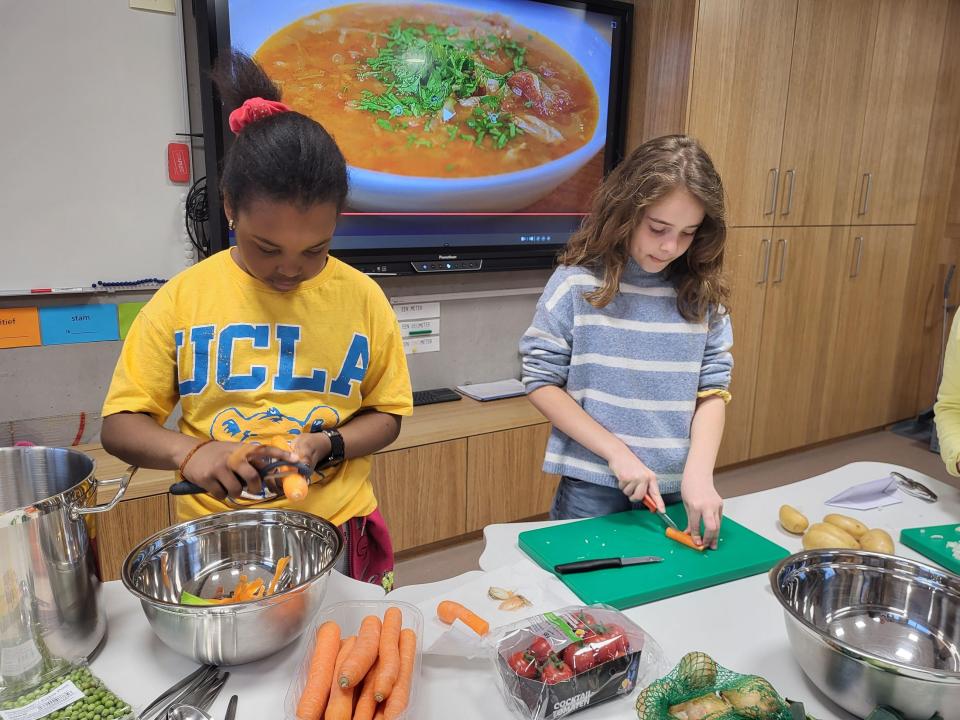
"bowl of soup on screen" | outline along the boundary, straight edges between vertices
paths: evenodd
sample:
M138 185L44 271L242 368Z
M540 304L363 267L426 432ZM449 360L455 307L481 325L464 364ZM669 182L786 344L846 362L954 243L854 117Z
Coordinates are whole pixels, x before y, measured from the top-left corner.
M290 19L305 6L301 2L287 13L271 11L271 22L241 20L233 42L255 47L254 57L281 88L284 102L321 123L332 134L346 157L350 176L350 208L367 211L515 211L546 196L604 150L610 55L610 42L577 11L544 5L498 2L465 4L372 2L346 4L317 2L306 4L316 11Z

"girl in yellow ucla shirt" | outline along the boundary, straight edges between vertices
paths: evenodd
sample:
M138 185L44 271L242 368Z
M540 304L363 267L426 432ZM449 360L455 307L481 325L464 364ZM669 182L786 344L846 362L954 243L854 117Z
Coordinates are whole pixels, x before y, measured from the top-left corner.
M228 460L242 442L266 443L277 436L292 438L291 451L264 447L268 456L319 468L321 478L296 505L286 498L257 503L257 507L294 507L326 518L343 530L347 548L341 568L352 577L391 586L393 561L392 545L369 480L370 455L398 437L402 416L412 414L411 388L398 324L385 296L372 280L327 254L337 220L347 198L347 173L343 155L322 125L280 103L280 92L251 58L234 52L214 76L224 103L236 107L229 119L236 138L225 158L221 183L225 212L237 243L172 278L139 313L125 341L103 409L102 443L107 451L129 463L146 468L174 469L206 493L175 497L178 520L230 509L223 499L262 492L259 471L247 461ZM162 427L179 401L183 412L176 432Z

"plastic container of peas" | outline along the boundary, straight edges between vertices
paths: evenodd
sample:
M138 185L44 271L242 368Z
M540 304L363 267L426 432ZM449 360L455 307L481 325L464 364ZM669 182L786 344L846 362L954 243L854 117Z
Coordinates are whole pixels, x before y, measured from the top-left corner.
M130 705L116 695L83 663L67 666L41 684L12 697L0 703L0 720L77 720L81 718L94 718L98 720L134 720L136 716Z

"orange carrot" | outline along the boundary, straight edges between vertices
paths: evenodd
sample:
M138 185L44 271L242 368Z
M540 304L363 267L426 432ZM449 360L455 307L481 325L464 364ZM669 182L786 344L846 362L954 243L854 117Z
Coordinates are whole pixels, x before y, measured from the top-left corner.
M341 688L336 679L339 675L340 669L353 650L357 639L356 636L349 636L342 645L336 659L336 667L330 690L330 695L326 710L323 716L324 720L351 720L353 705L354 688Z
M667 527L664 532L668 538L685 545L693 549L701 552L705 550L705 545L697 545L689 533L682 532L669 527Z
M340 628L335 622L329 621L322 624L316 634L315 648L311 657L306 683L297 707L297 720L319 720L326 707L335 671L335 662L340 646Z
M338 673L338 681L341 688L352 688L363 679L377 658L381 628L381 619L375 615L368 615L362 621L354 648L343 664Z
M374 694L376 679L381 671L382 659L379 657L365 677L353 715L353 720L372 720L377 707L377 701Z
M416 657L417 637L413 629L405 628L401 630L399 641L400 671L397 682L385 703L384 714L384 720L396 720L406 708L409 702Z
M374 695L377 702L381 702L388 697L397 680L399 672L399 638L402 622L402 613L398 607L390 607L385 612L380 636L379 651L379 670L375 678Z
M292 501L298 502L304 499L307 495L309 486L307 480L297 470L283 476L282 480L282 484L284 495Z
M489 631L489 623L459 603L448 600L444 600L439 603L437 609L437 614L440 620L447 624L452 624L456 619L460 620L482 637Z

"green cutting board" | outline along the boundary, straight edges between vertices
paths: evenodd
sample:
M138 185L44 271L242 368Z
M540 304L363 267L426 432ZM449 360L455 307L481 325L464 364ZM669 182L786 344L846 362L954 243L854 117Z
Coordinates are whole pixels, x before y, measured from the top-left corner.
M604 603L621 610L764 572L789 555L788 551L724 516L718 549L700 552L669 539L659 518L647 510L634 510L520 533L518 539L520 548L540 566L551 572L556 564L589 559L653 555L663 557L664 562L587 572L557 575L584 603ZM687 524L683 506L678 504L666 510L682 529Z
M899 541L922 555L932 560L953 573L960 574L960 561L954 555L952 549L947 547L947 542L960 542L960 524L955 523L944 525L921 527L902 529Z

